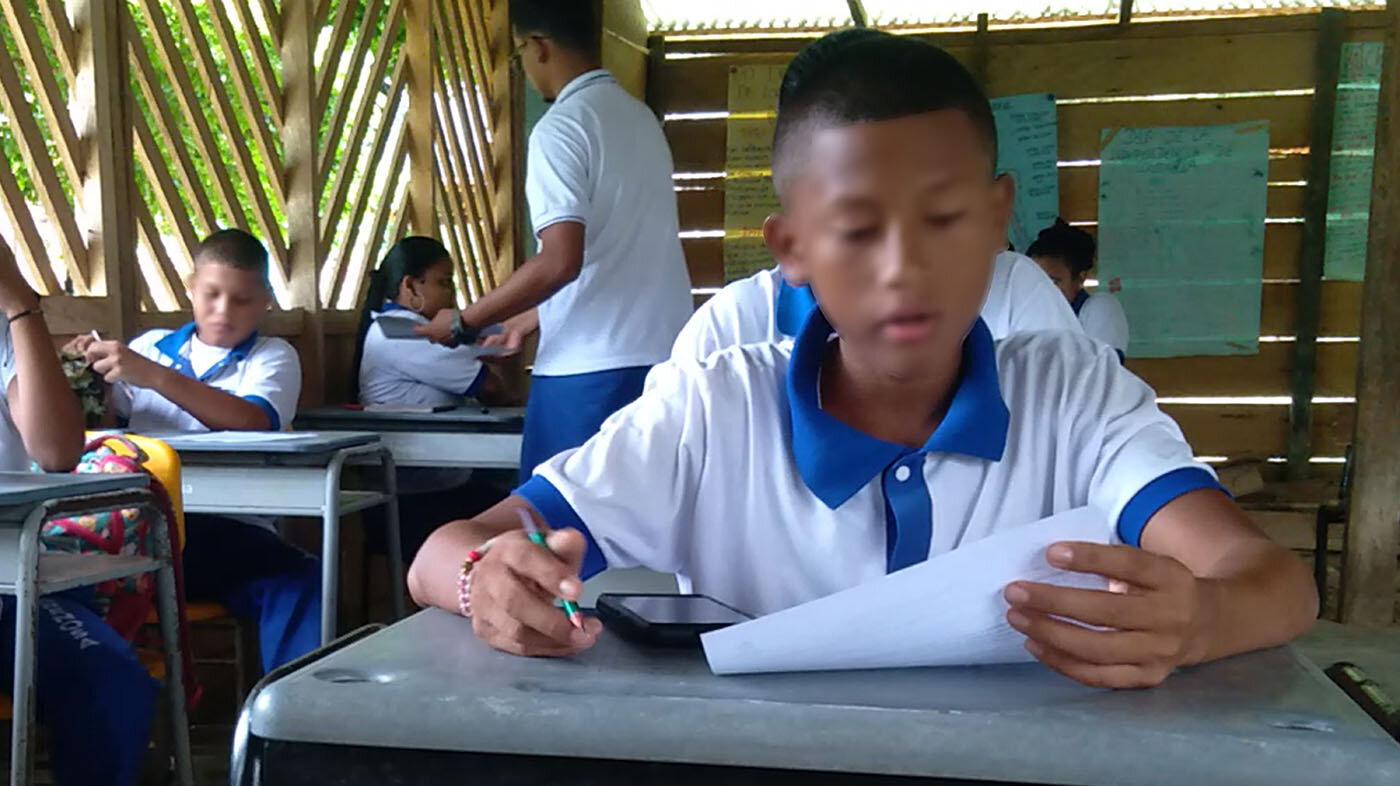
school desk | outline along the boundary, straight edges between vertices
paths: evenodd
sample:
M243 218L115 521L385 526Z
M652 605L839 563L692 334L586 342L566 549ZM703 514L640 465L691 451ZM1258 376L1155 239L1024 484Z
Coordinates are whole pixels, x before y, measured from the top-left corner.
M449 411L429 413L380 412L332 407L315 408L297 414L295 428L322 431L351 431L376 433L393 454L398 466L479 469L516 469L519 465L523 419L523 408L483 408L479 406L463 406Z
M340 523L343 516L379 505L386 506L388 561L392 587L404 587L403 564L401 560L394 457L373 433L347 432L210 432L155 435L180 454L184 507L186 513L232 515L320 517L322 521L322 602L321 635L323 645L335 637L340 565ZM381 468L382 488L375 490L343 489L342 475L346 462L370 461ZM404 616L402 592L392 592L396 617Z
M31 783L34 706L33 695L36 649L35 615L40 596L144 573L156 574L158 611L164 652L178 780L187 786L193 782L177 624L176 588L167 528L144 475L52 474L0 471L0 594L16 596L10 775L10 784ZM125 508L140 508L151 518L153 538L151 556L85 554L39 554L39 537L42 525L51 519L105 512Z
M711 676L699 651L643 649L605 635L594 649L569 660L519 658L490 650L474 638L465 619L429 609L371 635L358 633L267 676L247 699L235 734L232 783L248 786L312 783L633 784L862 784L994 782L1131 786L1167 784L1202 786L1400 783L1400 748L1291 646L1259 652L1182 671L1154 690L1113 692L1080 686L1036 664L992 667L721 677Z

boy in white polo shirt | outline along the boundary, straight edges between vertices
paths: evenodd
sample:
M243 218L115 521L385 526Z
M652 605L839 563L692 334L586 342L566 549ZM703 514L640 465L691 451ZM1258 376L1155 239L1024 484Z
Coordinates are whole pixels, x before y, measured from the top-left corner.
M689 280L678 238L678 222L670 151L652 110L626 92L601 65L595 3L578 0L510 0L510 17L518 58L527 77L551 106L530 134L525 189L540 250L498 287L459 312L446 309L418 331L441 343L471 343L479 330L500 321L506 325L505 343L518 348L524 335L538 328L540 334L525 415L521 463L522 480L542 461L591 437L607 416L639 396L649 367L667 359L674 338L691 312Z
M79 338L73 344L112 386L112 407L131 430L146 433L228 430L281 430L293 420L302 383L297 351L283 339L259 336L256 330L271 301L267 251L257 239L240 229L213 232L197 249L189 289L195 321L176 330L152 329L130 343ZM318 560L283 540L266 519L188 515L186 545L183 554L186 591L191 600L220 602L237 616L257 619L263 668L268 670L319 646L320 572Z
M1177 426L1156 408L1152 390L1122 367L1109 348L1064 330L1027 333L996 343L978 312L996 253L1003 248L1014 187L994 174L996 136L990 106L973 79L954 58L926 41L882 34L851 40L837 33L810 45L789 66L780 99L772 167L783 210L764 225L765 242L793 284L810 284L818 303L793 343L730 347L701 363L668 364L655 370L647 392L580 448L549 460L513 497L473 520L448 523L429 538L410 572L410 589L420 602L470 612L475 633L496 648L529 655L565 655L591 646L601 629L592 620L574 630L549 600L579 596L579 579L601 568L637 565L681 575L683 584L751 613L765 614L836 592L1008 528L1088 504L1101 511L1114 544L1054 543L1045 558L1062 569L1105 575L1126 592L1083 590L1019 581L1005 588L1010 624L1027 635L1027 648L1046 665L1086 684L1119 687L1155 685L1175 668L1285 641L1309 627L1317 600L1305 565L1254 528L1190 451ZM552 527L546 553L519 532L516 509L532 510Z

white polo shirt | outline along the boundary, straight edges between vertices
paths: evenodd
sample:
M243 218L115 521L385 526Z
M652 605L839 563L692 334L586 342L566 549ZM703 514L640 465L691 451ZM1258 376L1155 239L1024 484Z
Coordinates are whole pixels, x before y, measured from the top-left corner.
M1087 335L1108 345L1116 350L1120 358L1124 358L1129 342L1129 327L1125 312L1116 297L1106 292L1090 293L1083 289L1071 304L1073 310Z
M383 320L401 320L424 325L429 320L419 313L390 302L373 314L373 320L365 336L359 375L360 400L364 404L393 404L430 406L459 405L465 397L475 396L486 377L486 369L471 346L446 347L421 339L393 339L386 336L381 326Z
M673 340L691 313L690 283L678 237L678 222L671 154L656 117L648 107L628 94L605 69L582 73L564 87L529 137L525 191L535 234L558 222L573 221L585 225L584 261L578 277L539 305L540 338L533 372L540 376L570 375L655 364L667 359Z
M267 413L273 431L290 426L295 414L301 385L301 368L295 348L280 338L252 336L231 350L202 343L196 336L194 322L176 330L155 329L142 334L129 343L130 350L211 386L256 404ZM131 430L139 432L198 432L210 430L200 420L154 390L120 383L113 386L113 405L118 416L126 419Z
M785 283L777 266L728 285L699 307L676 339L671 351L671 360L702 360L719 350L730 346L781 341L795 334L815 302L808 287L795 288ZM994 339L1034 330L1065 330L1081 332L1080 324L1057 288L1032 259L1008 250L997 255L981 313Z
M819 409L817 376L832 329L816 310L794 342L728 348L703 363L669 363L656 368L649 391L615 415L583 446L551 458L519 491L553 527L577 527L589 539L585 576L607 567L639 566L680 575L682 588L708 594L753 614L765 614L827 595L972 542L1003 528L1027 525L1049 515L1092 504L1116 530L1105 538L1137 545L1144 523L1164 504L1189 490L1220 487L1209 468L1196 462L1177 425L1157 408L1153 390L1124 368L1108 348L1065 330L1024 333L994 344L987 326L978 319L964 344L962 375L945 417L924 446L914 449L872 438Z
M16 374L16 365L8 323L0 325L0 471L30 471L32 467L26 448L11 415L8 404L8 389Z

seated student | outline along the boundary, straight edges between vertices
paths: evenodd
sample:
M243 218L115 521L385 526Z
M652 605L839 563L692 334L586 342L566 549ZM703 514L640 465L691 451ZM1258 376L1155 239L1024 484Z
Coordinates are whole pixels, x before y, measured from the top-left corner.
M34 620L37 631L36 716L51 731L49 742L57 785L135 784L145 759L156 687L129 645L100 618L90 588L41 597ZM78 403L63 374L37 297L21 276L9 247L0 239L0 307L7 321L0 328L0 470L29 472L32 462L46 472L67 472L76 465L83 446L83 426ZM0 599L0 668L6 676L4 692L9 694L14 662L15 597L6 595Z
M1027 253L1045 272L1068 301L1087 335L1114 348L1120 359L1124 359L1129 340L1129 326L1123 310L1117 299L1103 288L1091 294L1084 287L1085 278L1095 264L1096 242L1091 235L1057 218L1055 224L1041 231Z
M386 335L382 326L392 319L410 325L427 324L439 311L455 307L452 260L447 249L439 241L425 237L406 237L397 242L369 278L358 334L351 395L367 406L385 404L427 406L457 405L472 397L488 404L503 401L503 382L478 356L479 346L446 347L415 336L394 339ZM410 559L433 528L447 520L477 513L497 502L505 495L481 483L470 483L471 470L404 468L397 473L404 559Z
M430 537L410 569L409 588L419 603L470 612L475 633L493 647L525 655L567 655L591 646L602 629L591 619L575 630L550 599L579 597L580 580L604 567L640 566L681 575L682 586L760 615L822 597L989 535L1089 504L1105 515L1105 536L1127 545L1057 543L1046 552L1052 565L1105 576L1133 589L1119 594L1016 581L1005 589L1010 624L1027 635L1027 649L1048 666L1086 684L1127 687L1157 684L1175 668L1286 641L1311 625L1318 601L1305 565L1254 528L1154 402L1153 392L1098 343L1068 331L1038 331L995 342L978 312L996 253L1004 247L1013 191L1008 179L995 177L996 135L989 103L971 76L951 55L923 40L882 34L853 41L838 32L807 46L789 66L781 88L773 154L774 179L783 210L764 225L765 241L789 282L810 285L818 303L793 343L726 348L702 362L658 366L649 390L581 447L548 460L510 499L472 520L447 523ZM532 509L554 529L542 550L519 532L518 509Z
M70 345L83 352L96 371L112 384L112 407L132 431L147 433L222 430L279 430L292 421L301 387L301 371L296 350L283 339L258 336L257 327L271 300L267 251L256 238L239 229L224 229L205 238L196 251L189 289L195 321L176 330L152 329L127 344L81 337ZM193 601L213 601L226 605L236 617L257 619L263 669L270 669L320 646L320 561L281 539L268 518L188 515L183 563L187 596Z
M673 343L671 361L702 360L728 346L784 341L796 335L815 302L809 286L795 287L785 282L779 266L728 284L696 310ZM1026 256L1006 249L995 256L989 287L982 302L981 316L995 339L1035 330L1067 330L1081 333L1080 324L1041 269Z

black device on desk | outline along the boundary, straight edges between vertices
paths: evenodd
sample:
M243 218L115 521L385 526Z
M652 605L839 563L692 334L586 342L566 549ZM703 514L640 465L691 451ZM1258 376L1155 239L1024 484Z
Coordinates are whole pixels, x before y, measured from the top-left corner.
M601 594L597 600L598 614L606 626L624 639L659 646L698 646L701 634L750 620L750 616L706 595L642 594Z

